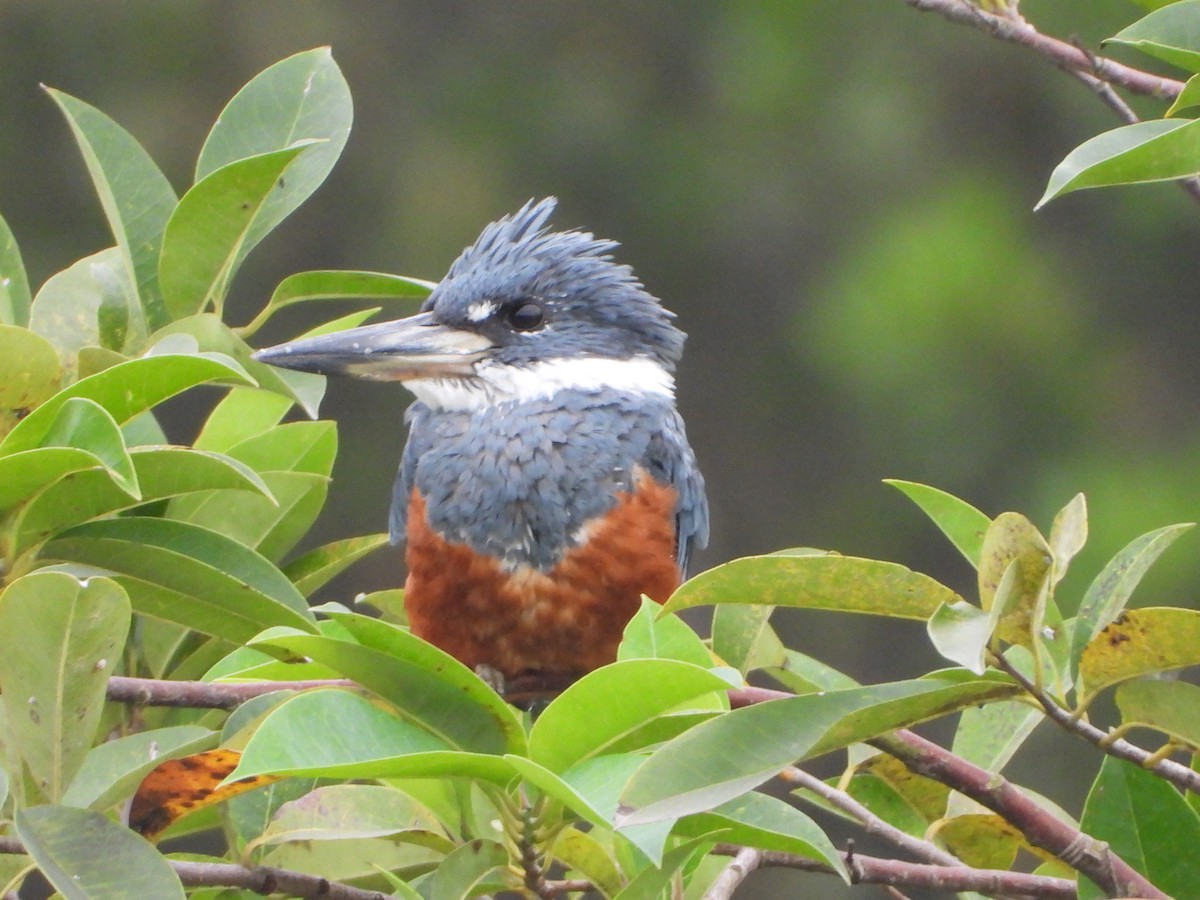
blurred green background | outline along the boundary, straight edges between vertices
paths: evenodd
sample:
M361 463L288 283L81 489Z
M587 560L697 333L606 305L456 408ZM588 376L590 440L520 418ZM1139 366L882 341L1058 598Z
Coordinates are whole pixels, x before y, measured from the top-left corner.
M310 268L371 268L436 279L483 224L534 196L558 195L557 222L621 240L620 256L678 316L691 337L680 375L680 402L709 485L715 531L697 565L803 544L899 561L972 591L971 572L914 507L880 478L924 480L965 498L990 514L1016 508L1047 529L1055 511L1082 490L1092 506L1092 543L1061 590L1069 610L1106 556L1146 529L1197 517L1200 500L1197 337L1200 209L1170 184L1070 195L1033 214L1050 171L1075 144L1118 123L1082 85L1030 54L891 0L868 2L398 2L394 0L188 0L124 3L7 0L0 8L0 208L17 235L34 283L111 241L73 142L39 81L98 105L138 137L182 193L204 135L227 98L262 68L294 52L329 43L355 94L356 123L346 152L327 184L254 254L233 290L233 321L246 321L284 275ZM403 432L404 391L391 385L331 384L323 413L341 421L342 451L318 540L382 529ZM797 613L778 617L791 642L864 679L905 677L935 664L921 627ZM1140 15L1124 0L1024 0L1021 12L1048 31L1094 45ZM1180 541L1143 585L1137 601L1191 604L1200 573L1193 536ZM339 598L401 582L399 555L383 552L337 583ZM283 314L259 340L282 341L331 309ZM172 418L181 438L197 427L186 406Z

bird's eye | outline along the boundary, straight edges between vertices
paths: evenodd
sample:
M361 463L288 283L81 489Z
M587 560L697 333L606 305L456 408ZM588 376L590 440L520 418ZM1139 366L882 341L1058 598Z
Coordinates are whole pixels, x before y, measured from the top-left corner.
M542 306L535 302L526 301L514 306L508 313L508 321L516 331L531 331L540 327L544 320L544 312Z

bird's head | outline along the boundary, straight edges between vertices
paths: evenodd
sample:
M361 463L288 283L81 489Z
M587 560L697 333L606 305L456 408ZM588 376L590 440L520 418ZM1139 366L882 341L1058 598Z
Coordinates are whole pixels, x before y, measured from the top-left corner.
M255 353L257 360L292 369L376 380L400 380L430 406L463 408L550 394L561 388L599 389L607 387L670 395L673 390L673 370L681 354L685 335L671 323L674 316L643 288L628 266L615 263L609 253L618 245L581 231L550 232L546 224L557 202L549 197L487 226L472 245L464 250L415 316L287 343Z

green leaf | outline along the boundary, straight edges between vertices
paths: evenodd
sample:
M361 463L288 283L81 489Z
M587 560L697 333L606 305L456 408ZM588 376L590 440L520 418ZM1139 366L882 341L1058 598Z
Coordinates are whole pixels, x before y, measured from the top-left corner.
M990 772L999 773L1033 731L1044 719L1043 711L1012 700L963 709L951 748L954 754L973 763ZM946 815L951 816L968 811L968 807L959 801L967 800L962 794L952 793ZM966 801L971 812L977 808L972 801Z
M58 413L41 441L43 447L60 447L84 450L96 457L117 486L135 498L141 498L135 469L119 425L104 408L94 401L81 397L70 399L59 407Z
M165 858L154 846L132 831L94 812L70 807L42 806L17 811L15 819L17 835L53 887L67 900L126 900L131 897L154 898L158 900L183 900L185 895L179 880Z
M119 353L139 352L146 346L147 330L144 314L130 273L118 248L109 248L84 258L48 279L34 298L29 327L46 338L56 347L68 374L73 377L79 369L79 356L86 349L101 349Z
M28 279L17 242L6 221L0 216L0 325L9 326L23 326L27 325L31 300Z
M36 408L51 398L57 390L62 374L61 363L53 346L41 336L25 328L0 323L0 438L4 437Z
M107 410L121 426L161 402L191 387L211 382L248 382L249 378L233 359L216 354L198 355L169 353L158 355L148 355L113 366L71 385L56 393L22 419L0 444L0 456L37 447L51 426L61 406L74 397L83 397L94 401Z
M453 750L443 739L358 695L339 689L320 689L301 693L277 706L262 722L245 748L237 770L228 777L230 781L256 774L298 775L319 777L376 778L391 776L421 776L434 777L456 775L506 783L513 777L513 770L501 757ZM335 728L313 729L313 722L337 723Z
M401 714L441 737L450 746L484 753L525 752L524 730L514 711L471 670L442 650L386 622L351 613L330 612L330 618L346 628L358 644L322 636L300 634L266 637L251 643L257 649L276 650L313 659L332 668L391 702Z
M621 889L624 879L613 855L592 835L572 826L562 832L555 841L551 850L553 857L561 862L567 869L577 872L593 884L605 898L610 898Z
M143 503L166 499L191 492L221 488L256 492L270 498L269 489L257 473L243 464L224 455L197 451L179 447L132 448L129 454L141 493L140 500L119 488L104 469L77 470L70 478L62 478L43 490L26 505L14 527L13 552L20 553L73 526ZM8 462L46 451L36 450L0 458L0 472L4 471Z
M853 678L810 656L791 649L785 649L785 659L781 666L769 668L766 672L796 694L803 694L827 690L837 690L860 686Z
M74 779L60 801L65 805L103 811L132 794L147 774L165 760L186 756L213 748L217 745L217 733L195 725L181 725L135 733L100 744L88 751Z
M177 201L172 187L144 149L128 132L99 110L73 97L52 88L45 88L68 121L82 154L122 257L151 328L161 327L167 320L158 285L157 265L164 229Z
M692 664L668 659L643 659L617 662L593 671L574 683L548 705L535 722L529 738L529 758L559 774L584 759L608 752L614 744L656 718L688 701L706 694L727 691L729 684L708 670Z
M1163 117L1168 118L1174 116L1180 112L1200 105L1200 76L1191 76L1182 90Z
M103 706L109 675L115 669L128 633L131 616L129 602L121 588L105 578L90 579L85 583L65 574L36 572L14 580L0 595L0 686L13 742L45 797L56 802L79 769L95 737Z
M1191 528L1192 524L1179 524L1158 529L1134 539L1112 558L1090 585L1080 605L1073 630L1070 654L1070 671L1077 672L1084 648L1122 612L1145 573L1165 550L1185 531Z
M821 861L832 867L849 884L849 877L840 854L821 828L809 817L792 806L774 797L752 792L720 805L709 812L689 816L679 821L673 833L687 837L696 837L722 830L721 841L762 849L793 854Z
M212 411L193 444L194 449L223 453L245 440L268 432L278 424L293 405L289 399L278 394L254 388L233 388Z
M1105 756L1099 773L1087 798L1080 826L1086 834L1108 844L1112 851L1141 873L1154 885L1168 895L1178 898L1200 896L1200 818L1173 787L1149 771L1110 756ZM1079 900L1093 900L1107 895L1081 876L1079 880Z
M693 578L678 589L663 609L668 613L695 606L728 603L744 603L884 615L897 618L926 619L943 603L959 599L955 593L933 579L894 563L836 555L808 556L773 556L745 557L716 567Z
M389 534L380 533L335 541L317 548L291 561L282 570L293 582L301 593L308 597L354 563L389 543Z
M106 479L110 478L101 461L90 452L67 447L48 447L30 450L11 455L0 457L0 510L8 510L32 497L44 489L71 474L91 469L103 472Z
M255 846L314 840L345 840L399 835L403 839L449 853L454 848L433 813L402 792L390 787L345 784L320 787L281 805L259 838L251 843Z
M618 660L641 659L674 659L692 663L702 667L711 667L713 663L712 655L694 630L675 615L660 615L662 606L643 596L639 610L627 624L618 647Z
M1085 496L1080 492L1056 515L1050 533L1049 544L1054 560L1054 572L1053 582L1056 586L1066 574L1070 561L1082 550L1086 543L1088 535L1087 509Z
M991 520L984 513L962 500L946 492L923 484L893 479L885 479L884 483L897 488L919 506L973 567L978 567L983 544L983 539Z
M986 652L991 642L997 622L998 615L982 610L963 599L939 607L928 621L927 630L932 643L940 655L978 675L982 675L986 668Z
M1030 849L1018 829L999 815L979 811L977 807L970 812L935 822L927 832L927 839L935 839L967 865L975 868L1007 870L1012 868L1018 852L1022 849Z
M281 572L255 552L224 536L187 523L151 517L128 517L84 523L60 535L45 545L44 556L101 567L128 591L134 610L241 644L271 625L286 625L308 632L316 629L304 598Z
M713 808L765 782L787 765L969 706L1014 695L1015 685L1003 678L962 679L960 670L916 680L788 698L737 709L697 725L655 752L637 771L623 791L617 826L676 818Z
M1143 676L1200 664L1200 611L1170 607L1127 610L1098 634L1084 649L1079 663L1079 704L1085 707L1097 693L1115 684Z
M1133 47L1151 56L1192 72L1200 72L1200 35L1195 26L1200 7L1198 0L1183 0L1156 10L1126 28L1105 42Z
M313 151L288 174L287 180L257 226L263 232L253 237L255 243L305 200L322 183L337 160L349 135L353 117L351 93L328 47L320 47L282 59L254 77L225 106L206 139L197 162L196 182L202 181L216 171L238 161L294 146L299 141L315 142Z
M288 306L302 302L316 300L422 300L432 291L437 283L409 277L380 272L341 270L317 270L297 273L287 277L277 286L265 308L255 320L258 326L276 312Z
M174 320L204 312L210 305L219 314L236 271L244 257L279 222L291 191L286 186L291 165L316 146L307 140L281 149L231 162L203 177L181 198L167 225L159 261L159 277L167 311Z
M673 897L672 886L677 873L686 867L712 843L700 837L686 842L661 855L660 859L653 860L653 865L644 868L636 874L614 900L661 900L665 897Z
M163 339L169 336L175 339L187 338L205 352L224 354L237 362L261 389L276 393L298 404L312 418L316 418L320 401L324 394L326 383L324 376L280 369L252 360L252 349L215 314L206 313L182 318L157 332L156 337Z
M462 845L448 855L428 881L428 900L463 900L511 887L511 879L504 876L509 861L508 854L504 847L497 842L480 839L475 839Z
M711 630L713 652L723 661L736 667L743 676L754 670L784 666L786 662L786 649L769 623L773 607L726 604L715 607Z
M1194 748L1200 748L1200 686L1186 682L1146 679L1124 683L1115 692L1115 700L1125 726L1143 726L1159 730L1174 740L1185 743Z
M1035 211L1056 197L1076 190L1113 185L1153 182L1187 177L1200 171L1200 120L1175 120L1146 121L1120 127L1093 137L1073 150L1053 171L1044 194L1035 207Z

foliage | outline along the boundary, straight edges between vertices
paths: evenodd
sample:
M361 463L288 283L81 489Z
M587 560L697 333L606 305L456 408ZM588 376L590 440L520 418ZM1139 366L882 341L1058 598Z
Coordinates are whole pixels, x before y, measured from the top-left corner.
M1200 747L1192 685L1149 677L1200 663L1200 613L1175 607L1126 609L1141 575L1183 530L1179 525L1135 539L1094 579L1077 616L1064 619L1054 593L1088 534L1082 495L1065 506L1046 535L1017 512L991 518L954 497L917 483L894 483L932 518L979 575L975 601L899 564L804 550L733 561L691 579L662 610L648 601L627 627L618 660L569 686L533 716L510 705L469 669L406 631L392 595L379 598L380 619L335 603L310 608L309 596L384 540L373 534L294 554L323 505L337 445L334 423L287 419L293 408L315 417L325 382L255 364L247 341L270 316L293 304L336 297L413 300L430 291L427 282L374 272L308 272L288 277L247 327L225 322L226 299L250 250L322 183L350 131L350 94L327 49L288 58L255 77L226 107L201 150L195 184L179 199L136 140L95 108L51 90L80 147L116 242L53 276L32 297L13 235L0 240L0 558L0 737L5 765L0 790L11 889L35 866L65 898L202 895L230 882L118 824L116 810L131 798L159 820L140 829L154 839L220 829L234 861L280 872L303 891L303 872L404 897L465 898L513 887L547 897L587 884L606 897L699 896L720 877L729 847L777 852L791 864L858 880L870 867L839 852L816 819L843 814L946 869L1012 867L1022 848L1045 860L1044 876L1006 893L1051 893L1067 868L1051 858L1083 839L1070 815L1041 800L1005 801L998 773L1043 719L1082 725L1096 697L1114 691L1125 726L1161 731L1168 750ZM1200 829L1177 770L1141 751L1145 772L1100 755L1128 745L1102 733L1091 765L1100 770L1082 824L1115 848L1137 848L1124 860L1179 896L1200 895L1196 842L1177 843ZM921 676L870 686L783 645L768 621L776 606L926 622L932 645L953 665ZM248 682L267 686L235 709L139 707L106 699L131 675L168 688L201 679L228 698ZM167 444L154 407L182 391L207 385L221 393L189 446ZM1138 885L1101 853L1096 867L1074 857L1084 897ZM951 754L932 757L905 728L961 712ZM845 771L827 783L804 777L798 762L847 750ZM674 614L693 606L715 606L711 640L703 641ZM137 788L165 760L180 760L162 797ZM780 774L797 788L786 802L757 790ZM788 694L754 694L746 678L774 678ZM359 322L374 310L333 320L333 329ZM986 789L955 772L983 770Z

